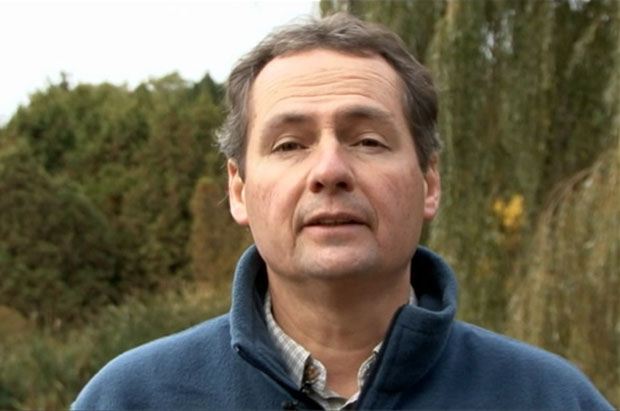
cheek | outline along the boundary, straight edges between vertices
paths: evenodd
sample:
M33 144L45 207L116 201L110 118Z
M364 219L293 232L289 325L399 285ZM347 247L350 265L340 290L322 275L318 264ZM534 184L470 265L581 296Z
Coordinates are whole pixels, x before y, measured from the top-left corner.
M248 206L248 215L250 222L250 226L255 226L260 225L268 219L271 208L272 210L273 196L272 186L261 184L256 184L246 185L246 203Z
M262 227L273 230L283 230L288 221L293 214L295 202L293 201L292 188L287 185L285 180L281 179L264 179L246 188L246 199L250 201L248 211L250 222L250 226L255 228Z
M381 175L381 179L380 184L382 188L378 199L381 203L381 210L376 210L379 214L379 222L384 221L389 235L402 237L409 237L412 231L417 232L422 219L424 191L423 179L415 169L409 169L403 167L397 170L394 170L387 175Z

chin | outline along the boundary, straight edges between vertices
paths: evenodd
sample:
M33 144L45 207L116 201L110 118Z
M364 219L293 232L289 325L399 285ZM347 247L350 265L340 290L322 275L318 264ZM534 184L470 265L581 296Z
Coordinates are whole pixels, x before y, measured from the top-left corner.
M333 279L358 278L381 270L380 258L372 253L365 252L363 256L356 253L344 253L344 256L333 252L325 254L318 253L310 255L309 258L301 259L300 263L299 272L310 278L325 279Z

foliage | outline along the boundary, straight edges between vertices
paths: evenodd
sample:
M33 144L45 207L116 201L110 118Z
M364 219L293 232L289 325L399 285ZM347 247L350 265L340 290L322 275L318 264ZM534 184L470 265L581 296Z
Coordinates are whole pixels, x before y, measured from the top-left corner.
M25 152L2 156L0 166L0 207L3 211L0 215L0 271L2 278L0 293L3 303L43 322L50 323L54 320L72 319L77 307L90 307L113 301L118 295L119 274L117 264L119 253L109 226L100 212L71 184L61 179L53 179Z
M620 299L616 293L620 288L620 277L618 273L620 262L620 150L611 150L591 167L573 176L556 188L550 202L539 217L528 263L520 265L521 273L511 286L515 291L511 298L512 316L509 322L509 332L519 338L549 349L570 359L595 379L598 387L614 403L620 403ZM596 209L596 217L592 218L592 211Z
M0 274L0 300L0 409L65 409L88 379L106 362L123 351L160 336L168 334L223 312L228 304L230 273L234 258L248 241L241 239L242 230L233 231L231 219L218 219L217 229L205 237L196 228L216 211L220 217L227 211L217 204L223 195L221 188L217 199L201 196L199 178L222 182L221 159L212 144L212 133L222 120L222 88L207 75L199 83L190 83L175 74L146 82L132 91L123 86L82 84L73 87L64 80L32 95L29 105L21 108L0 133ZM210 244L222 244L221 252L208 254L218 262L203 259L205 268L195 264L196 276L191 272L189 242L191 231L195 243L206 237ZM192 197L208 208L196 208L194 219L189 211ZM216 275L206 270L224 270Z
M107 362L122 352L156 338L170 334L225 312L229 305L229 290L225 287L217 289L192 285L184 288L180 291L167 291L155 296L139 299L133 297L120 306L111 305L102 310L99 316L92 318L88 325L73 329L66 333L56 333L46 328L33 330L27 333L15 335L0 334L0 408L5 409L67 409L87 381Z
M212 144L212 132L219 125L223 115L219 100L223 89L208 76L194 85L174 74L142 84L133 91L108 84L71 86L64 80L34 94L29 105L20 109L0 134L0 145L6 153L18 153L0 158L5 181L2 206L11 211L1 217L6 235L0 244L0 258L5 280L0 293L11 305L25 312L45 312L44 322L79 319L89 310L106 301L116 301L131 290L152 290L176 278L191 276L187 248L192 223L189 205L197 180L204 173L221 176L220 159ZM38 309L35 300L43 304L45 291L58 290L61 282L74 298L65 298L65 310L57 309L61 301L55 299Z
M210 282L216 286L229 283L236 259L251 242L251 236L248 230L241 230L234 223L229 213L227 199L225 195L226 189L223 185L221 180L217 181L208 177L203 177L198 182L191 203L193 222L189 246L192 263L192 272L197 280Z

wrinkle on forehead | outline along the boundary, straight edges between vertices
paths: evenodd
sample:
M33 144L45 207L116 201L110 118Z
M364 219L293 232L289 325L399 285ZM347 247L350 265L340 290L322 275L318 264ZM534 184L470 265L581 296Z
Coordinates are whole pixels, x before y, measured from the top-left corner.
M324 94L331 95L366 94L365 91L372 97L371 89L377 84L381 84L386 87L396 91L397 86L388 78L371 70L358 68L355 73L351 73L350 68L333 68L317 71L296 73L275 77L267 78L262 84L263 91L276 97L284 87L289 88L288 96L304 96L310 93L318 95Z
M389 109L402 111L402 81L396 72L382 57L375 55L365 57L328 50L317 49L279 57L266 65L258 76L252 87L251 113L252 121L258 116L272 110L277 106L288 105L299 99L319 104L324 101L340 96L362 97L374 102L383 103ZM260 95L260 103L256 100Z
M377 107L366 105L346 105L337 109L333 114L333 120L337 123L340 121L349 121L353 119L366 120L371 120L391 127L396 120L394 113ZM288 106L281 112L273 113L261 129L262 133L289 125L313 124L315 112L307 112L291 110Z

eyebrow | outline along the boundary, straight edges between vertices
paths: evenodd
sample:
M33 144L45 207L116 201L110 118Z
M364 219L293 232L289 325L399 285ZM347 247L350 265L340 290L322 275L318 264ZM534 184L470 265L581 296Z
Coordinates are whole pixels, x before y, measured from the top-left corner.
M310 123L313 121L311 116L300 112L286 112L277 115L267 121L262 130L264 132L268 130L276 129L284 126L291 125L297 125Z
M336 124L358 120L365 120L376 121L384 125L394 128L394 124L395 118L393 113L376 107L364 105L354 105L340 109L335 115ZM313 124L315 120L312 115L296 111L279 113L267 121L262 129L262 134L287 126L296 125Z
M347 121L354 120L366 120L377 121L385 124L392 125L395 120L393 113L379 108L363 105L355 105L357 106L346 107L336 114L336 120L343 120Z

